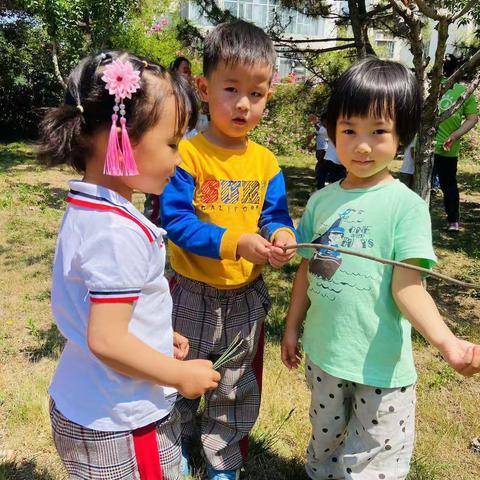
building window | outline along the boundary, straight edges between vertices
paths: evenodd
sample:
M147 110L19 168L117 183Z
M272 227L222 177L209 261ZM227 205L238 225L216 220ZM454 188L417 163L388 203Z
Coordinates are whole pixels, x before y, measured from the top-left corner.
M219 6L228 11L234 16L254 23L264 29L273 23L276 14L279 15L281 24L285 26L285 33L290 34L297 34L305 36L319 36L323 31L323 19L308 17L296 11L282 8L278 6L278 0L224 0L223 2L219 2ZM202 26L210 26L211 24L198 6L194 1L189 1L188 18L193 22Z

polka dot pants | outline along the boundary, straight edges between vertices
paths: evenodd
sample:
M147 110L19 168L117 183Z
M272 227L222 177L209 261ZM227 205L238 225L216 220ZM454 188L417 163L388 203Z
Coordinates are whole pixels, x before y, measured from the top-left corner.
M307 382L311 392L311 404L309 413L312 426L312 435L307 452L307 473L312 480L343 479L361 480L394 479L405 479L408 473L414 442L414 421L416 397L415 385L398 388L379 388L355 383L331 376L315 365L307 357L305 369Z

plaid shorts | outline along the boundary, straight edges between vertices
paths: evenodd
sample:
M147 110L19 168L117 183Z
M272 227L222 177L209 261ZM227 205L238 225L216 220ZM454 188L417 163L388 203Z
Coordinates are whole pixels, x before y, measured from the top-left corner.
M258 417L261 393L261 377L263 353L263 322L270 307L270 302L266 286L261 278L244 287L228 290L222 290L176 275L172 281L173 313L174 329L189 339L190 345L188 359L208 359L215 361L227 348L239 333L243 339L243 345L227 364L220 368L221 380L217 389L205 395L205 409L202 415L201 426L201 440L207 462L215 469L224 470L237 469L242 466L248 445L248 435ZM182 418L182 440L188 442L196 432L195 416L200 401L180 398L176 403Z
M100 480L178 480L180 476L181 449L180 444L180 417L175 407L167 417L151 425L151 429L156 431L156 448L159 458L159 463L155 458L143 456L142 461L139 448L145 448L145 441L144 432L149 430L149 426L133 431L106 432L89 429L71 421L64 416L56 409L54 401L50 398L50 410L53 438L58 453L68 473L69 479ZM157 469L150 465L156 462Z

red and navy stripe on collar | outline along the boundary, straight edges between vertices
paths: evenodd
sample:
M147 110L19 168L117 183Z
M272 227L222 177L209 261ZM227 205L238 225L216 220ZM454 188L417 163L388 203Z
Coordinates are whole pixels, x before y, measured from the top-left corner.
M74 190L70 190L69 194L67 195L66 202L81 207L110 212L119 215L132 221L141 228L147 237L150 243L153 243L156 239L158 235L147 225L139 219L123 205L119 205L105 198Z

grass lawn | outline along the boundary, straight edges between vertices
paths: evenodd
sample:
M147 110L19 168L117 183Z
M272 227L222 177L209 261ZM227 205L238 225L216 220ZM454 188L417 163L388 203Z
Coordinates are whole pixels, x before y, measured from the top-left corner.
M50 437L47 389L63 342L52 322L50 311L50 272L58 227L65 207L66 181L76 176L67 168L46 171L35 165L31 148L23 144L0 145L0 362L0 480L57 480L66 478ZM480 378L464 379L455 373L421 337L415 334L415 356L419 372L416 450L409 480L472 480L480 478L480 455L469 451L469 441L480 434ZM297 262L280 271L267 270L266 278L274 304L268 319L264 379L264 393L260 418L251 436L251 454L243 478L251 479L302 480L307 478L303 471L304 454L309 436L308 407L309 398L302 371L288 372L279 361L279 344L292 281ZM433 199L433 219L435 248L439 259L438 271L468 281L480 283L480 166L463 159L460 166L462 229L457 236L445 233L441 194ZM480 342L480 297L477 293L431 279L428 286L446 319L457 334ZM313 172L314 159L312 155L281 159L287 181L292 214L298 219L314 185ZM139 207L144 196L136 195L135 201ZM393 170L398 170L399 162L394 162Z

